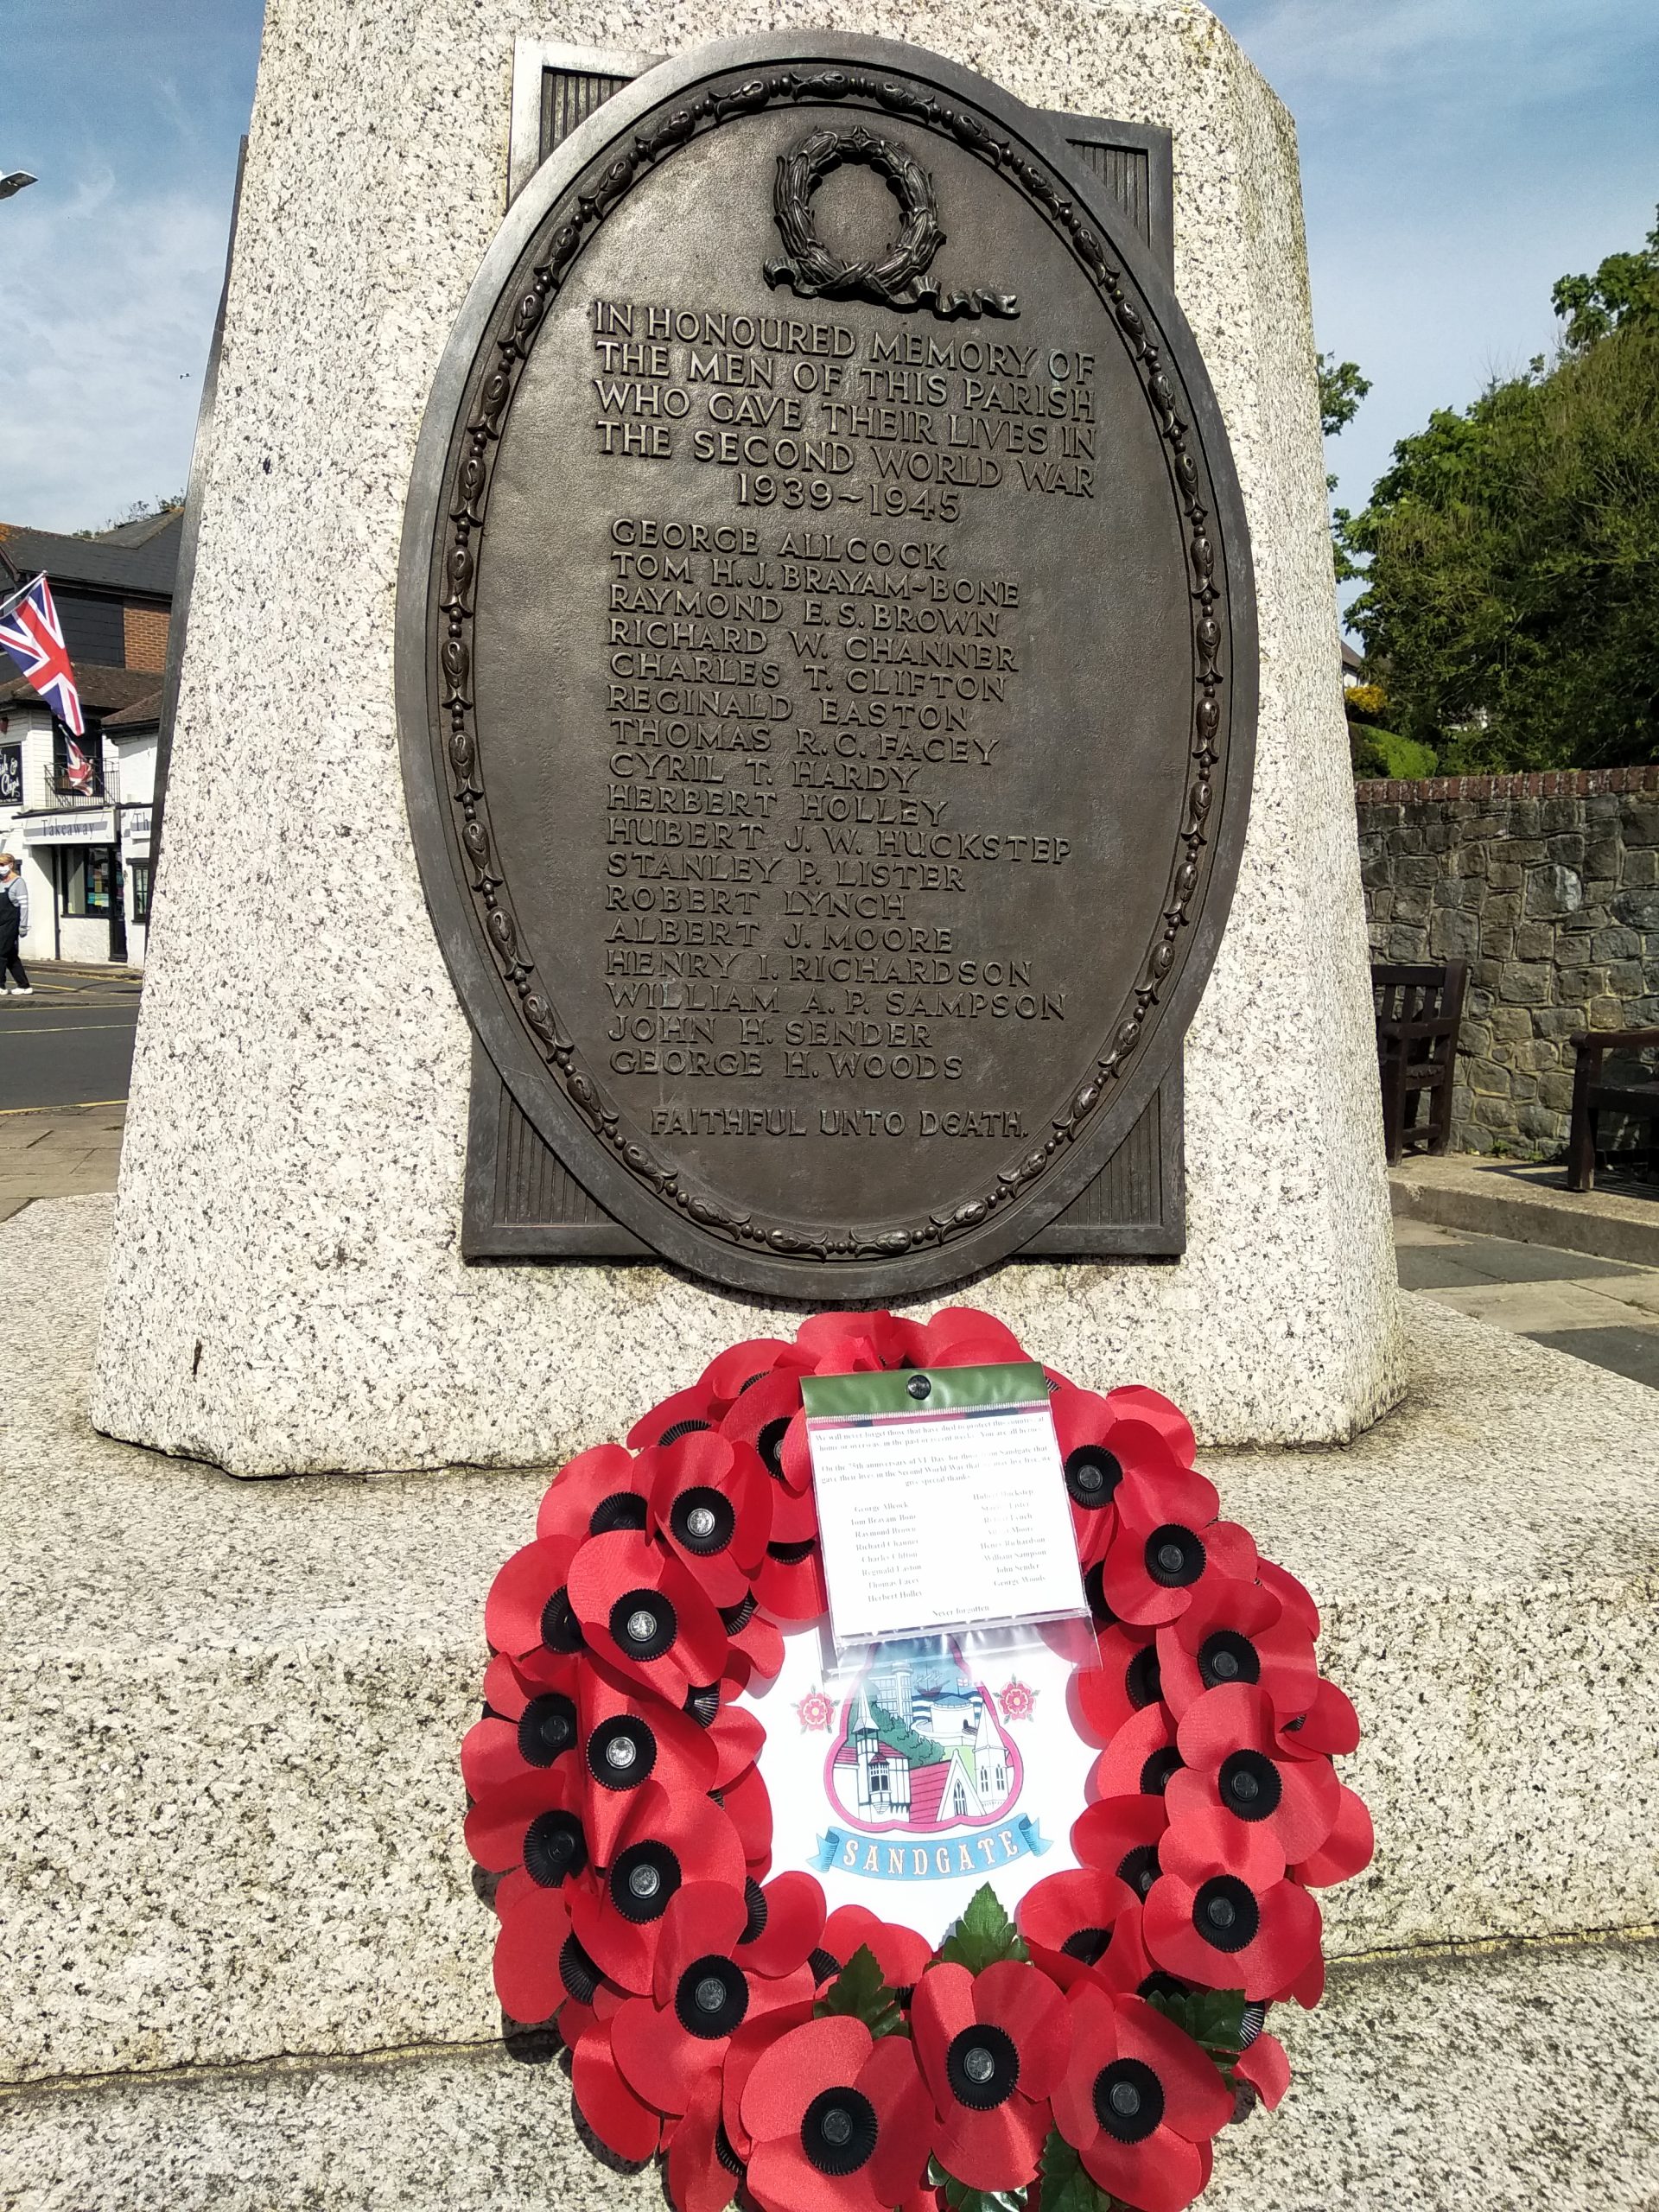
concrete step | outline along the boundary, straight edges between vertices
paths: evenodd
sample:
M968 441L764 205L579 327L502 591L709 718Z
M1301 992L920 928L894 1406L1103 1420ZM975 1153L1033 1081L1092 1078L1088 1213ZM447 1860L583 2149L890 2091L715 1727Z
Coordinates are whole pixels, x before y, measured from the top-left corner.
M0 2079L17 2081L488 2043L497 2031L488 1974L491 1923L471 1887L455 1752L479 1693L483 1596L496 1566L527 1534L544 1478L534 1472L245 1483L96 1437L84 1414L108 1205L89 1199L41 1203L0 1228L0 1273L50 1290L8 1313L13 1377L5 1438L7 1541L0 1563L0 1925L10 2000ZM1418 1300L1407 1300L1414 1382L1403 1408L1346 1449L1208 1455L1229 1509L1307 1581L1326 1610L1325 1665L1357 1701L1369 1733L1349 1772L1376 1816L1379 1857L1368 1875L1328 1895L1327 1948L1337 1956L1478 1939L1557 1936L1659 1923L1651 1806L1659 1800L1659 1648L1650 1614L1659 1570L1659 1502L1649 1392ZM619 1427L645 1390L619 1382Z
M1319 2012L1281 2021L1296 2075L1281 2109L1223 2132L1205 2212L1651 2212L1659 2199L1659 1945L1541 1946L1338 1967ZM566 2078L556 2059L516 2064L499 2044L397 2053L349 2063L288 2063L0 2093L0 2202L20 2212L541 2212L562 2203L592 2212L660 2212L663 2198L653 2171L622 2177L591 2159L574 2135Z
M1409 1157L1389 1172L1393 1214L1481 1235L1539 1243L1643 1267L1659 1267L1659 1186L1649 1195L1630 1189L1599 1188L1582 1194L1567 1190L1564 1167L1451 1154Z

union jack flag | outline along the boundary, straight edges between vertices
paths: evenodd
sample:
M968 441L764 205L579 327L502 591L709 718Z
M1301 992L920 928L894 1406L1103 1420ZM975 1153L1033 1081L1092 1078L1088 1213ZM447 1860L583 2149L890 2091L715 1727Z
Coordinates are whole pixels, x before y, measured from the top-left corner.
M65 728L78 737L85 734L85 723L73 670L45 573L0 606L0 644Z

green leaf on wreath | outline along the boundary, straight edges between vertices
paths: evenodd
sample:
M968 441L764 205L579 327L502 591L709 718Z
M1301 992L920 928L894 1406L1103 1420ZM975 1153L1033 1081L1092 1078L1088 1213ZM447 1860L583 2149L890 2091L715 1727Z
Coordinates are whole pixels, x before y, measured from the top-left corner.
M1083 2164L1078 2152L1055 2130L1050 2131L1043 2151L1040 2167L1040 2195L1032 2212L1120 2212L1120 2201L1097 2186Z
M1236 2058L1243 2048L1245 2000L1243 1990L1223 1991L1196 1989L1173 1993L1155 1993L1147 2001L1217 2059L1230 2062Z
M860 1947L818 1998L814 2017L849 2016L862 2021L877 2040L892 2034L909 2035L895 1991L887 1983L874 1955L868 1947Z
M988 1966L1004 1961L1028 1961L1029 1955L1014 1926L988 1884L976 1891L953 1930L936 1954L936 1962L955 1962L976 1974Z
M939 2190L950 2212L1027 2212L1027 2195L1026 2189L981 2191L956 2180L934 2157L930 2157L927 2172L928 2185Z

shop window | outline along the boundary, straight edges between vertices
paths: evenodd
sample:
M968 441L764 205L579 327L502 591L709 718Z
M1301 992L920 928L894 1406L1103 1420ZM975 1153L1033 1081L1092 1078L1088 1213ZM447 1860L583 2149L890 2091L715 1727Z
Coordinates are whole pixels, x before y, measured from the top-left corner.
M111 911L114 851L107 846L64 849L60 852L61 913L67 918L106 918Z
M131 879L131 918L138 924L147 924L149 917L150 876L150 863L147 861L135 861L130 863Z

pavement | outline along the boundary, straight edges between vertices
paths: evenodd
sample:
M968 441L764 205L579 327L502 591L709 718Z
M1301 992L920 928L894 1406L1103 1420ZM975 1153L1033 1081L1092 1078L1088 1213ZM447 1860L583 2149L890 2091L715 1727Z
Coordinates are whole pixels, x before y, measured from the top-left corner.
M127 1095L139 1004L141 974L135 970L35 961L29 965L34 995L24 997L10 993L0 997L0 1115L70 1104L109 1106L124 1101Z
M33 1199L114 1191L126 1112L124 1099L96 1106L62 1106L43 1109L0 1109L0 1222L17 1212Z

